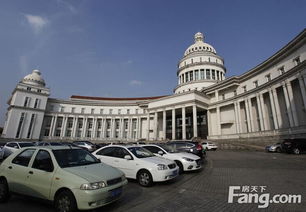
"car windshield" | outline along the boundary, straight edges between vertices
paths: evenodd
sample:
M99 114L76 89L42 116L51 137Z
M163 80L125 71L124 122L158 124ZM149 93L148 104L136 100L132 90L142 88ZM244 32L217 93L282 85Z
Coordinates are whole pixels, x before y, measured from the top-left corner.
M21 148L26 147L34 146L34 143L19 143L19 145Z
M157 145L161 147L167 152L170 153L178 153L179 152L175 147L175 145L170 145L162 144Z
M54 155L57 161L57 162L61 168L73 167L80 166L89 165L97 163L100 163L100 161L87 151L82 149L62 149L58 150L53 150Z
M141 158L154 157L155 155L149 151L141 147L129 147L128 150L132 152L134 156L135 155L137 158Z

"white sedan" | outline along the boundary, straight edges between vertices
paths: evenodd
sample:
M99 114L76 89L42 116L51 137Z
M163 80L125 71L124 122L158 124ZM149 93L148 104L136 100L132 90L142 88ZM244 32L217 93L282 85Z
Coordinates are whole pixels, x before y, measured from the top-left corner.
M178 176L179 169L174 161L159 157L155 156L154 154L147 150L139 146L131 146L113 145L103 147L92 153L103 162L117 168L124 172L127 178L136 179L141 186L151 186L153 182L157 182L166 181L170 180Z
M148 150L153 153L157 156L161 156L168 159L172 160L176 162L179 168L179 173L181 173L184 171L190 171L197 170L201 169L202 165L201 166L202 162L201 158L194 154L189 153L185 152L181 152L175 151L176 150L170 147L172 146L168 146L165 144L161 144L157 145L153 144L150 144L146 145L142 145L142 147Z
M218 146L214 143L213 142L205 141L206 142L202 142L202 145L203 149L208 150L215 150L213 151L217 150Z

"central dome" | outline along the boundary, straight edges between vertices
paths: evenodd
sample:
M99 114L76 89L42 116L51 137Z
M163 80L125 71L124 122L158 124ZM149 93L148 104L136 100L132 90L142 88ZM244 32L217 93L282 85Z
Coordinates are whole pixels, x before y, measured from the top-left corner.
M40 71L38 70L33 70L32 73L24 77L21 82L23 83L39 86L45 86L45 82L41 75Z
M204 42L204 36L201 32L197 32L194 37L195 39L195 43L188 47L184 54L184 56L186 56L195 52L207 52L215 54L217 54L216 51L211 45Z

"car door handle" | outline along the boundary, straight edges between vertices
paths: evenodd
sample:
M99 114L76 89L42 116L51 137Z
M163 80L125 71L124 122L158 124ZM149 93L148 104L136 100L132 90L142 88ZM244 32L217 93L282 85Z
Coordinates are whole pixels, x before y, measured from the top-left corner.
M33 174L33 171L29 171L29 174Z
M7 167L10 169L12 169L12 166Z

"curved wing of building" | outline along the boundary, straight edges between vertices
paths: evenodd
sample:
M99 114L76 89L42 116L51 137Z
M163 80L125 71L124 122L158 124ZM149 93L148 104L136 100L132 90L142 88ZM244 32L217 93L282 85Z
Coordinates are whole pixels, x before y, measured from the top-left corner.
M306 136L306 30L304 30L279 51L265 61L254 68L239 76L225 78L226 70L222 57L218 56L216 51L211 45L204 42L204 37L202 33L196 33L194 42L185 52L183 57L179 62L177 71L178 83L173 95L165 96L134 98L114 98L79 96L72 95L68 100L49 98L50 90L46 87L45 82L38 70L28 75L17 84L8 103L7 119L3 131L3 137L18 139L51 139L107 141L163 140L170 139L189 139L195 137L214 139L223 139L301 136Z

